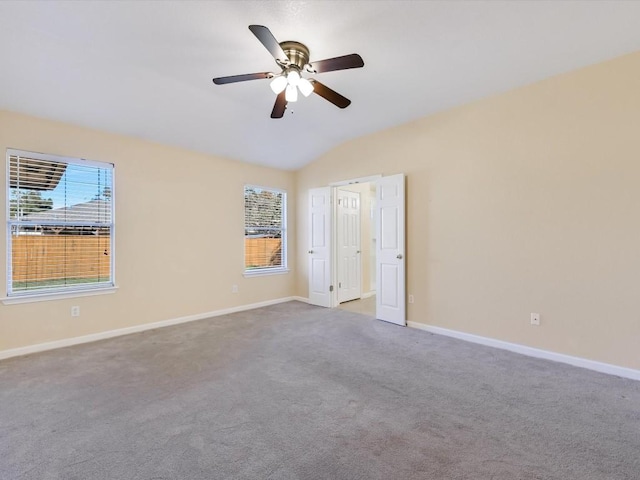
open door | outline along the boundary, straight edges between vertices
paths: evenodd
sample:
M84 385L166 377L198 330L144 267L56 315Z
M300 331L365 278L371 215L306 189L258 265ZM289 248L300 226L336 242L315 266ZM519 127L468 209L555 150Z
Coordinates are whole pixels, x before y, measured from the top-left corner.
M337 244L337 278L338 282L337 289L338 303L359 299L361 295L361 276L360 201L360 193L337 188L336 228Z
M325 307L331 307L331 191L330 187L314 188L309 191L309 215L310 223L308 256L309 302L314 305Z
M378 319L401 325L406 327L405 278L405 181L404 173L380 178L377 182L375 215L377 239L376 255L377 291L376 300L376 315Z

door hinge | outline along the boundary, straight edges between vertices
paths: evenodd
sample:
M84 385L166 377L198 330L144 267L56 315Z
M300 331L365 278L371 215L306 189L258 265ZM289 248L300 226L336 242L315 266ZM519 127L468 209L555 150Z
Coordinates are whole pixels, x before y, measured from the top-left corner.
M332 285L330 285L329 290L331 292L333 292L334 288L334 286Z

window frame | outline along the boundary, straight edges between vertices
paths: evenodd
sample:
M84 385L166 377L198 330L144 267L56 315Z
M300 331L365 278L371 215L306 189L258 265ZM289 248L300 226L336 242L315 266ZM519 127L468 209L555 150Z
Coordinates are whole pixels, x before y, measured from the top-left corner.
M70 298L114 293L117 289L115 271L115 167L113 163L89 160L82 158L56 155L10 148L6 148L6 179L5 183L6 195L5 215L6 233L5 237L6 243L6 297L1 299L3 304L27 303L65 298ZM64 163L70 165L90 166L111 170L111 179L110 192L111 220L109 224L109 257L110 281L95 286L91 285L85 285L58 287L49 287L33 290L13 291L12 285L13 267L12 259L13 255L12 226L21 225L21 221L12 220L10 212L11 198L11 157L25 157L55 163Z
M287 231L288 227L287 206L287 191L283 189L253 184L245 184L243 188L243 275L247 277L284 274L289 272L288 265L288 244ZM282 194L282 224L280 229L282 242L281 253L282 264L279 266L251 268L246 268L246 255L245 244L247 236L246 231L246 193L247 189L258 189L275 193Z

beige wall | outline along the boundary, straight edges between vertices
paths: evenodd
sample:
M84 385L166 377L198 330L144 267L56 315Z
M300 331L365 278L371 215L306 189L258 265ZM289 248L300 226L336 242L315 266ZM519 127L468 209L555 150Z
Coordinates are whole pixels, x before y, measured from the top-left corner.
M298 295L307 296L307 189L332 182L374 174L407 173L407 293L415 295L415 303L407 306L409 320L637 369L640 365L640 139L640 52L574 72L346 143L297 172L298 210ZM542 326L529 326L530 312L541 313Z
M119 288L115 294L17 305L0 305L0 351L8 349L169 319L294 295L295 249L295 186L293 173L258 167L122 136L109 134L21 115L0 111L0 153L9 148L86 158L115 164L116 236L116 281ZM243 187L245 183L281 188L289 191L289 275L243 278ZM0 199L0 218L6 223L6 195ZM81 316L72 318L69 311L72 304L81 306ZM0 275L0 297L6 294L6 275ZM0 168L0 185L6 185L6 168ZM0 251L6 252L6 235L0 235ZM5 253L0 256L0 271L6 272ZM239 286L239 294L231 294L232 283Z

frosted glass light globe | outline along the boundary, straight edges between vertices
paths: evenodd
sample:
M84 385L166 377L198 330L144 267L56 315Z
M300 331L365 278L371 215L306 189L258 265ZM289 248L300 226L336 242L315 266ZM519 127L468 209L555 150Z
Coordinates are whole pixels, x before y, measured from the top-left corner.
M295 70L291 70L287 75L287 80L289 85L293 86L297 86L301 78L299 73Z
M283 76L277 76L271 81L270 86L273 92L277 94L281 93L286 88L287 84L287 78Z
M286 92L285 97L287 102L296 102L298 98L298 94L296 86L292 85L288 85L286 88Z
M303 78L300 78L298 85L298 89L299 88L301 93L306 97L307 97L314 91L314 87L312 83L307 79Z

